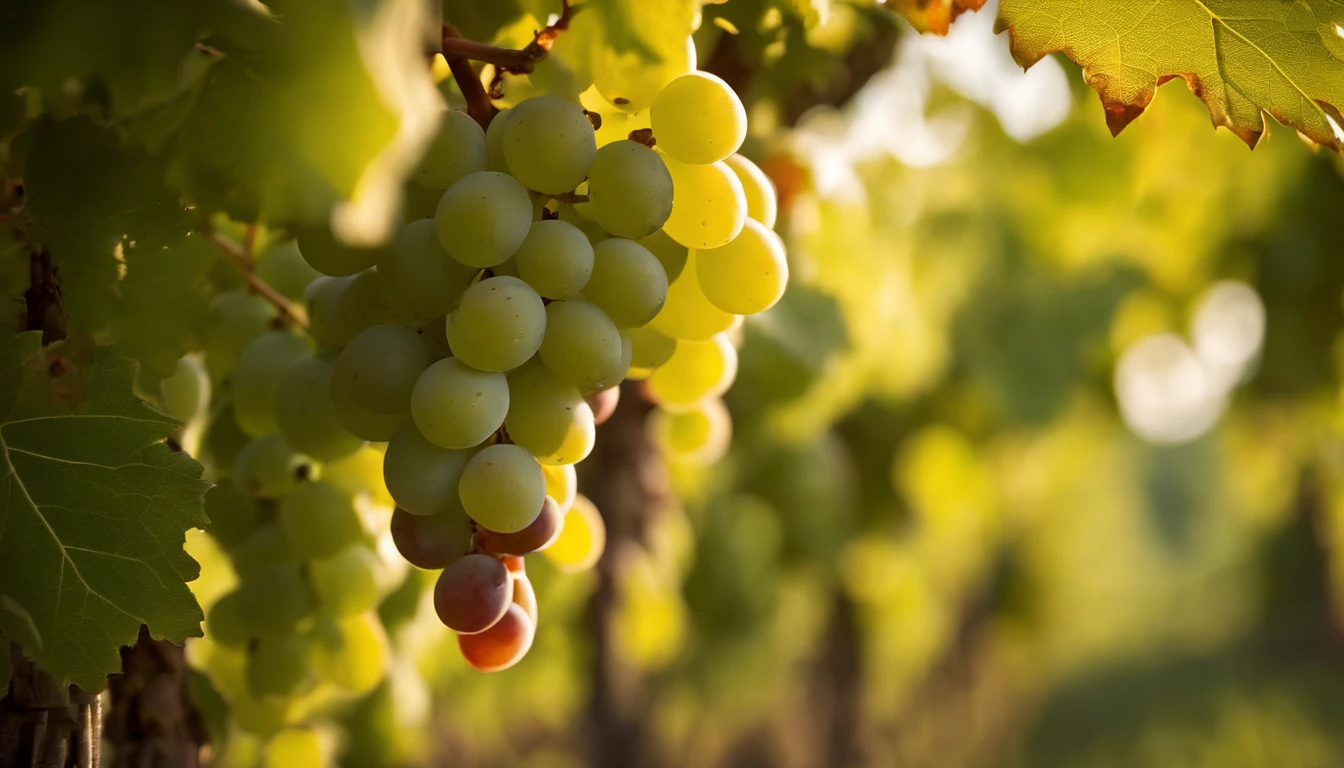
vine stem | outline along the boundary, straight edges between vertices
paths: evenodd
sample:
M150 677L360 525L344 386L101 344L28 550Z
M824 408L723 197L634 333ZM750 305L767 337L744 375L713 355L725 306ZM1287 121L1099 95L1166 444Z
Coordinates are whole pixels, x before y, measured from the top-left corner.
M444 22L442 27L443 50L454 79L466 100L468 114L485 130L497 112L485 88L467 56L459 52L449 52L458 44L466 43L489 48L495 48L463 39L459 31L451 23Z
M251 289L273 304L280 313L307 332L309 328L305 311L285 297L256 274L252 267L250 248L241 248L217 233L209 232L204 235L207 240L214 244L235 268ZM245 244L250 247L252 240L250 236Z

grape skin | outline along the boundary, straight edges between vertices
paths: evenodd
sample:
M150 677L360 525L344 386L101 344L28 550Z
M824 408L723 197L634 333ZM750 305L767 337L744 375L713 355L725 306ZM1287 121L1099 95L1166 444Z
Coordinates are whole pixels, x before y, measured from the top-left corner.
M666 274L659 260L643 246L633 240L612 237L594 246L594 263L591 277L583 292L584 296L604 310L614 323L623 328L639 328L650 322L662 308L666 300L669 286Z
M534 588L525 573L514 574L514 586L512 600L514 604L522 608L535 627L539 619L538 606Z
M577 493L577 474L573 465L564 465L560 466L542 465L545 480L546 494L556 501L562 514L567 512L572 505Z
M522 530L537 518L546 497L545 478L540 465L532 454L520 446L509 444L497 444L486 447L472 457L463 471L459 484L459 493L463 507L469 516L483 527L498 533L512 533Z
M439 128L414 176L417 182L428 187L445 190L458 180L472 173L486 170L488 154L486 135L477 122L464 112L449 109L444 111Z
M374 266L381 257L382 249L354 247L338 242L328 227L323 226L305 229L299 233L296 241L302 258L315 270L324 275L336 277L350 276Z
M674 354L678 341L674 338L670 338L649 326L641 328L628 329L627 333L631 340L632 346L631 366L635 368L648 369L654 369L665 363Z
M561 532L564 516L555 500L548 496L544 500L540 511L536 519L522 530L511 533L499 533L487 530L481 532L478 543L482 551L490 554L520 556L543 550L552 543Z
M313 669L318 677L348 691L360 693L372 690L383 678L387 662L387 639L376 613L341 619L323 618L313 632Z
M453 357L431 364L416 382L411 399L411 413L415 425L429 441L443 448L463 449L478 445L487 440L502 424L509 408L508 382L502 373L476 371Z
M554 301L546 307L547 321L546 332L539 350L541 361L559 377L580 388L592 386L611 376L620 366L622 355L621 337L617 326L597 305L581 300Z
M297 566L281 566L243 577L237 591L237 608L239 617L251 636L263 637L289 633L297 623L308 615L313 608L308 588Z
M446 513L429 516L414 515L398 506L391 518L390 531L394 544L403 558L416 567L428 570L443 569L470 551L474 531L471 520L461 513Z
M291 366L312 354L312 345L307 339L285 331L271 331L256 338L242 350L233 379L234 415L238 425L248 435L258 437L274 433L278 428L275 400L281 378Z
M708 164L724 160L739 149L746 136L747 116L740 99L722 79L709 73L697 71L685 74L668 83L654 100L651 109L652 126L659 147L669 155L685 163Z
M544 95L525 100L512 108L509 122L505 129L502 147L505 160L511 174L528 188L546 194L558 194L575 189L587 176L597 150L594 130L581 105L554 96Z
M525 656L532 644L535 634L535 627L524 607L511 602L507 607L505 614L490 628L478 634L458 634L459 648L468 664L478 671L485 672L503 671L513 666Z
M226 377L233 373L243 349L253 340L270 329L278 314L278 310L271 304L260 297L241 291L224 291L214 296L210 309L210 321L204 332L203 345L211 371L218 377Z
M361 521L351 499L330 483L319 481L306 484L285 495L279 502L278 519L295 553L302 558L328 557L347 545L359 539L363 531Z
M390 414L379 414L362 407L352 400L349 382L346 378L332 376L329 395L339 421L346 430L364 440L375 442L384 442L390 439L396 431L409 417L409 408Z
M714 305L725 312L747 315L763 312L779 301L787 286L789 271L783 242L778 235L759 222L749 218L740 235L725 246L709 250L695 251L698 283L706 298Z
M447 314L456 304L475 277L477 270L453 259L439 242L436 228L433 220L423 219L407 224L380 260L376 273L381 294L388 304L400 306L402 312L420 321Z
M249 690L256 695L293 696L310 681L310 643L300 635L288 634L259 638L253 647L246 673Z
M452 258L470 267L488 268L504 262L514 254L525 238L533 220L533 204L526 188L511 176L499 172L485 171L465 176L445 192L437 207L434 222L441 245Z
M333 376L355 404L373 413L392 414L407 410L416 381L431 362L428 348L417 332L397 325L378 325L364 331L350 341L337 359Z
M433 600L436 613L444 625L458 633L471 634L486 631L502 618L512 601L512 582L508 570L496 558L483 554L470 554L459 559L444 569L436 583Z
M238 490L257 498L275 498L291 491L313 474L310 459L296 452L277 434L250 441L239 453L235 461L233 483Z
M532 357L541 345L546 326L546 310L541 298L534 289L518 277L498 276L480 281L467 289L447 324L447 337L454 355L464 363L478 370L502 372L518 367Z
M680 277L669 286L667 298L662 309L649 325L651 329L669 338L694 341L705 341L732 328L736 320L735 316L716 307L704 296L697 273L696 251L688 259Z
M361 542L354 542L329 557L312 560L309 564L310 581L319 603L327 614L337 616L352 616L374 608L380 598L379 575L381 564L376 554Z
M342 424L333 401L331 383L333 367L328 363L315 357L293 364L280 380L276 396L277 421L281 433L289 444L301 452L321 461L331 461L353 453L362 445L362 439L348 431Z
M587 497L579 494L566 514L560 535L541 553L560 570L569 573L590 569L601 556L605 548L606 536L605 524L598 510Z
M580 292L588 282L593 270L594 248L582 231L573 225L560 220L544 220L533 224L526 238L514 256L518 276L533 288L540 296L550 299L561 299Z
M389 441L383 463L383 478L388 491L399 506L410 514L424 516L461 515L461 507L456 488L463 469L474 454L474 450L457 450L441 448L424 437L413 422L407 420Z
M604 229L616 236L635 239L648 236L659 230L670 217L673 203L673 180L663 160L650 148L629 139L611 143L598 150L589 173L589 201L594 218Z
M679 412L657 409L651 413L649 430L655 443L664 454L688 461L699 463L711 463L723 457L731 440L731 418L722 400L711 399L703 401L690 410Z
M513 442L532 452L540 463L551 465L575 464L587 457L595 443L594 415L577 388L559 378L543 364L511 377L509 381L510 404L505 426Z
M719 397L727 391L737 373L737 352L723 335L719 335L706 342L681 342L668 362L653 372L648 381L648 393L654 401L670 410L686 410L706 399Z
M737 176L722 162L705 165L685 164L664 155L665 162L673 181L674 194L672 211L662 230L674 240L689 248L702 249L715 248L728 243L740 233L747 217L745 192Z
M757 220L767 228L773 229L777 220L778 206L776 190L772 180L754 162L739 154L733 154L723 161L732 170L742 184L747 204L747 214L749 218Z

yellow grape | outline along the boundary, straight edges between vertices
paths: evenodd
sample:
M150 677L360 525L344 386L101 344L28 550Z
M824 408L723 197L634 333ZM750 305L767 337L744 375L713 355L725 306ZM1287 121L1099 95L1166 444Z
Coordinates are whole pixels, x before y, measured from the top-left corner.
M675 241L689 248L715 248L728 243L741 231L747 216L746 198L741 182L728 166L721 162L704 165L686 164L664 155L664 160L673 182L674 193L671 213L662 229Z
M680 276L669 287L666 301L660 312L649 324L649 328L669 338L696 341L704 341L733 327L737 317L714 306L705 296L700 286L697 272L696 255L693 251L689 256Z
M736 376L737 368L737 353L725 336L719 335L706 342L681 341L671 358L648 378L648 391L654 401L670 410L685 410L704 400L721 396L729 387Z
M777 193L772 180L753 162L740 154L733 154L724 161L733 171L743 186L747 204L747 213L749 217L758 221L768 228L774 228L777 217Z
M778 235L758 221L749 219L740 235L725 246L713 249L696 251L696 263L699 285L704 295L712 304L726 312L746 315L759 313L771 307L782 297L787 286L789 271L783 242Z
M605 524L598 510L588 498L581 494L576 497L572 506L565 516L561 533L549 547L542 551L543 555L562 571L575 572L591 568L600 558L605 548L606 538Z

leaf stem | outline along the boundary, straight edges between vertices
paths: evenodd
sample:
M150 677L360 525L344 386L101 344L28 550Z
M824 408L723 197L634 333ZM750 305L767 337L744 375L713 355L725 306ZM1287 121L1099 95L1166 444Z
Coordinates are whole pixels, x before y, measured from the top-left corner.
M203 236L216 246L225 257L235 268L251 289L274 305L281 314L308 333L309 327L305 310L292 302L267 283L253 270L250 251L251 237L241 247L215 232L207 232Z

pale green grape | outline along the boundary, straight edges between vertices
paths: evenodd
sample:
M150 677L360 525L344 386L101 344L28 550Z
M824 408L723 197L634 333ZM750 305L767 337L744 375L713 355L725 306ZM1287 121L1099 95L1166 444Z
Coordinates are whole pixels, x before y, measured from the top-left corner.
M592 411L576 387L562 380L542 364L509 378L510 404L505 426L512 441L531 452L541 464L568 465L582 461L591 451L595 441L595 429Z
M659 147L669 155L685 163L708 164L723 160L738 150L745 138L747 129L747 116L741 101L728 84L715 75L698 71L685 74L671 81L656 97L651 108L652 127Z
M581 105L551 95L543 95L526 100L513 107L503 140L503 153L510 173L528 188L546 194L557 194L575 189L586 177L596 152L596 141L593 128Z
M731 418L722 400L708 398L685 412L672 412L662 409L655 409L650 415L650 430L654 443L666 454L682 460L705 464L717 461L723 457L731 440Z
M325 613L337 616L352 616L374 608L380 599L379 577L382 566L376 553L362 543L355 542L329 557L312 560L309 564L309 577L320 606Z
M747 214L749 218L754 219L768 228L773 228L777 218L778 206L776 189L770 178L754 162L739 154L733 154L724 161L734 173L742 184L747 204Z
M255 268L257 275L270 286L292 301L300 301L304 299L307 286L322 275L303 259L295 239L289 239L271 243L256 257Z
M207 612L205 630L207 637L214 642L227 647L242 647L248 642L250 636L238 613L236 592L230 592L218 599Z
M238 455L251 439L240 430L234 417L231 399L219 398L221 405L213 414L201 443L199 460L207 467L208 479L218 482L232 477L234 467Z
M490 122L486 132L488 158L487 163L487 170L495 172L508 173L508 168L505 160L503 147L506 130L514 112L511 108L506 108L497 113Z
M314 269L324 275L339 277L353 275L374 266L380 260L383 249L379 247L354 247L338 242L328 227L313 227L301 231L297 238L298 248L305 261Z
M241 353L233 379L234 414L239 427L246 433L253 436L266 435L277 431L276 395L280 380L289 368L312 354L311 341L286 331L272 331L255 338Z
M498 276L479 281L467 289L447 325L447 337L454 355L463 363L482 371L506 371L517 367L533 356L541 344L546 326L546 310L541 298L533 288L518 277Z
M447 327L447 316L440 316L426 321L424 325L419 328L419 332L429 348L432 359L436 361L452 356L451 348L448 342L446 333Z
M294 550L284 532L276 523L268 522L256 527L231 554L234 568L242 579L281 566L291 566L299 563L299 556Z
M630 369L633 355L633 348L631 340L625 330L619 330L621 349L620 359L616 368L606 377L595 384L583 389L584 397L615 387L625 379Z
M661 157L647 146L630 140L612 142L598 150L589 175L589 203L595 220L610 233L625 238L641 238L658 231L668 219L673 206L673 185L671 176Z
M407 421L392 437L388 444L383 464L383 478L388 491L399 507L414 515L447 515L461 512L457 491L458 481L466 464L475 453L474 449L458 450L441 448L423 437L413 422Z
M789 273L784 244L777 234L757 221L749 219L741 234L727 245L711 250L695 251L696 271L701 292L713 305L727 312L746 315L759 313L771 307L782 297L787 286Z
M398 308L398 313L422 321L449 313L479 271L450 257L439 242L434 222L428 218L407 224L379 263L376 274L383 297L388 306Z
M209 321L204 330L203 345L210 369L217 377L227 377L232 374L243 349L253 340L272 328L278 314L277 309L261 297L241 291L225 291L216 295L211 302Z
M365 493L377 505L383 507L391 507L394 503L383 482L383 467L384 451L375 446L365 445L356 453L324 466L323 480L331 483L353 498Z
M573 203L560 206L557 215L557 220L571 225L580 230L587 238L590 244L595 244L611 236L595 222L583 216Z
M664 155L664 160L673 180L674 192L672 211L662 229L675 241L689 248L702 249L719 247L729 242L740 233L747 215L746 197L741 183L729 167L721 162L704 165L685 164Z
M679 278L669 286L666 303L648 327L670 338L704 341L733 327L736 321L735 316L716 307L705 297L699 283L695 253L689 258Z
M313 605L308 586L297 565L271 568L242 578L237 589L237 608L239 617L251 636L272 636L291 632L295 625L311 613Z
M175 373L161 382L161 391L165 410L176 419L185 423L205 414L210 403L211 386L208 373L198 357L188 355L178 359Z
M233 481L238 490L256 497L265 498L274 498L287 493L315 474L311 459L297 452L277 434L251 440L242 450L235 461Z
M592 275L583 291L584 296L602 309L619 327L634 328L645 326L658 314L666 300L669 286L665 271L658 259L643 246L632 240L612 237L595 245Z
M475 120L463 112L450 109L443 113L438 132L430 145L424 158L414 175L415 180L425 186L445 190L460 179L472 173L486 170L488 152L485 134Z
M737 373L737 352L725 337L721 335L705 342L681 341L670 359L648 378L648 392L654 401L670 410L686 410L702 401L721 396L730 386Z
M360 517L351 498L331 483L319 481L306 484L285 496L279 501L278 519L294 551L301 557L307 559L330 556L361 537L363 530Z
M340 380L341 393L347 393L356 405L377 414L395 414L406 410L417 379L431 362L428 347L417 332L401 326L379 325L363 331L349 342L336 360L332 381Z
M662 55L653 59L640 52L607 44L595 46L597 58L593 67L594 85L608 102L627 112L638 112L648 108L663 89L676 78L696 68L695 48L689 37L689 29L682 32L688 43L671 51L659 51Z
M665 363L673 354L677 345L676 339L668 337L647 326L642 328L627 329L626 333L631 340L632 348L631 367L641 369L654 369Z
M256 527L260 520L260 512L256 503L251 497L231 484L214 485L206 494L204 501L204 511L210 522L205 529L227 549L232 549L242 542Z
M438 238L445 250L456 260L471 267L488 268L503 262L514 254L525 238L533 218L533 203L526 189L519 181L504 173L485 171L466 176L451 187L441 199L434 218Z
M683 270L689 254L689 249L673 240L665 231L660 230L647 237L641 238L637 241L650 251L663 265L669 284L677 279Z
M436 362L427 368L417 381L411 397L411 411L415 426L430 442L445 448L463 449L478 445L488 439L502 424L508 409L509 401L507 381L502 373L476 371L454 357Z
M375 613L341 619L324 619L318 622L313 634L314 651L313 666L318 677L348 691L365 692L373 689L383 678L388 660L387 637Z
M611 376L621 364L622 346L618 328L599 306L584 300L554 301L546 307L547 320L546 331L539 352L542 362L562 379L577 387L589 387Z
M526 238L514 257L518 276L533 288L540 296L550 299L560 299L578 293L587 283L593 269L594 249L582 231L573 225L560 220L544 220L533 224Z
M407 223L424 219L432 220L444 190L429 188L417 183L412 182L403 185L403 213L402 220Z
M361 439L373 442L384 442L390 439L397 429L409 419L409 402L407 409L389 414L376 413L361 406L353 400L350 391L349 381L344 378L332 376L329 394L338 419L344 428Z
M471 518L486 529L500 533L512 533L527 527L540 513L542 504L546 496L546 482L541 466L530 452L518 445L496 444L484 448L471 459L463 471L459 484L459 492L463 507Z
M264 768L323 768L326 764L323 754L322 742L315 730L308 728L286 728L273 735L267 742L264 749Z
M343 426L333 403L331 382L334 368L328 363L318 358L309 358L292 365L280 380L276 395L277 419L281 434L290 445L300 452L324 462L331 461L354 452L362 445L362 440Z
M350 277L320 279L309 285L308 302L311 335L324 346L341 348L358 334L371 327L388 322L393 313L383 296L376 270L366 270Z
M542 470L545 478L547 495L556 501L561 513L567 512L572 505L577 494L577 474L573 465L543 465Z
M307 638L293 633L259 638L251 649L246 672L248 688L255 695L294 696L311 683L311 644Z

